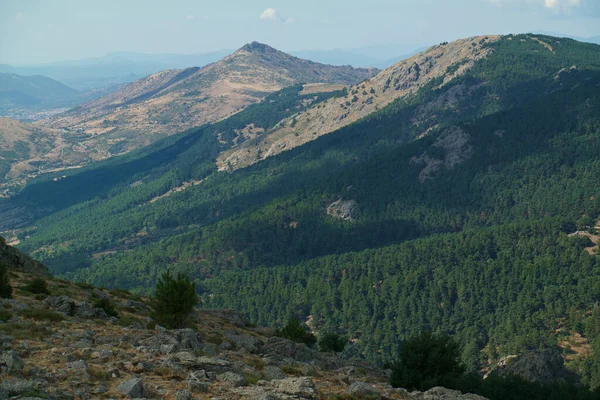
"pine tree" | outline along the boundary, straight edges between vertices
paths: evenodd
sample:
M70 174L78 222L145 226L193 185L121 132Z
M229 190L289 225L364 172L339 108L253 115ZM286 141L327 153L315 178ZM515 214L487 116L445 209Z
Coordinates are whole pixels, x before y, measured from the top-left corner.
M154 296L152 300L153 318L158 324L172 329L185 327L189 321L190 314L198 303L198 297L196 293L196 285L191 281L187 275L179 273L175 279L171 274L170 270L167 270L159 279L157 283Z
M12 287L9 282L8 278L7 269L5 265L4 264L0 264L0 298L11 298L12 296Z

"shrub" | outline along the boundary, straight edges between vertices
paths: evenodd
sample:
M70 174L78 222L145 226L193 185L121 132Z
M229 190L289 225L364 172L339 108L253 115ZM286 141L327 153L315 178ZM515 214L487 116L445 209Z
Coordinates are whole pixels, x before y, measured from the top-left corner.
M12 287L9 282L7 273L7 269L5 265L4 264L0 264L0 298L11 298L12 296Z
M43 320L53 322L59 322L64 320L64 316L60 314L50 310L42 309L26 309L20 312L21 317L30 318L36 320Z
M43 278L33 278L28 284L21 288L22 289L29 292L33 294L47 294L45 295L51 294L47 285L47 281Z
M119 314L118 313L114 307L114 306L110 299L106 298L102 298L95 302L94 305L95 308L99 308L105 311L108 316L115 317Z
M319 351L324 352L339 352L343 351L347 343L347 339L341 336L334 333L326 333L322 335L322 338L320 334L318 343Z
M5 322L7 322L12 316L11 312L4 308L0 308L0 321Z
M154 296L152 300L153 318L157 323L168 328L181 328L187 325L189 321L189 317L194 308L198 303L198 298L195 283L191 282L188 276L180 273L174 278L168 269L159 279L157 283Z
M311 346L315 344L317 340L315 336L308 331L307 325L301 322L298 319L294 318L289 321L281 328L275 330L275 335L277 336L286 338L298 343L304 343L309 346Z
M395 387L400 387L410 390L416 390L425 391L435 386L447 386L462 374L463 368L458 361L460 353L459 345L446 335L435 335L428 332L424 332L408 339L402 343L398 359L391 364L392 375L390 384Z

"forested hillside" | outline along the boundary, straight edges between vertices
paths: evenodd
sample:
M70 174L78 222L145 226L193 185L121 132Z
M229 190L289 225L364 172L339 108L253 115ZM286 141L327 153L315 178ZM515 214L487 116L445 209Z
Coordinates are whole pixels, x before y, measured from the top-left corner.
M167 266L192 275L203 289L206 306L232 306L247 313L253 321L276 325L294 316L311 319L317 328L332 329L357 339L350 351L381 360L397 349L398 338L424 330L452 333L463 343L463 358L472 370L500 356L530 348L559 346L587 385L600 386L600 366L590 354L600 355L600 284L595 225L600 213L600 46L544 36L507 36L489 44L489 55L476 62L470 70L442 86L434 79L412 96L405 97L349 126L235 172L216 172L215 157L228 147L260 135L288 117L331 96L353 96L344 92L301 96L299 86L287 89L227 120L169 138L148 148L59 180L41 180L30 185L11 203L37 216L34 226L17 232L20 247L70 279L146 291ZM574 334L583 337L586 351L568 349Z

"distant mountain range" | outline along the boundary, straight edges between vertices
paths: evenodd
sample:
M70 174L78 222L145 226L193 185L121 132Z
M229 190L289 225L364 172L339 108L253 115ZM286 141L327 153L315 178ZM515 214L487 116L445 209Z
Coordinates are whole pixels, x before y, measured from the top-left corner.
M25 107L29 106L56 107L73 105L71 104L79 95L78 91L65 85L62 83L44 76L37 75L31 76L23 76L12 73L0 73L0 108L15 106L20 106Z
M159 139L179 132L221 119L262 100L266 96L283 88L301 83L330 84L334 86L326 90L342 89L345 85L355 84L376 74L378 69L326 65L298 58L263 44L254 42L244 46L232 54L203 68L170 69L155 73L122 87L116 91L52 117L38 122L37 126L43 126L59 132L60 152L50 152L46 155L36 153L29 164L25 152L10 161L28 164L6 175L5 179L17 180L35 175L35 171L45 171L49 168L59 169L83 165L92 160L99 160L125 153L150 144ZM52 83L75 96L79 95L76 91L48 78L34 77ZM29 76L17 81L17 75L5 74L18 82L28 82ZM26 144L30 136L20 139ZM5 173L11 170L9 166Z
M211 52L192 54L152 54L133 52L118 52L110 53L105 56L63 61L39 65L14 66L0 63L0 72L24 75L42 75L59 81L80 91L104 88L131 82L157 72L168 69L183 69L193 67L201 67L220 60L233 52L230 48ZM310 50L291 51L289 53L297 57L325 64L338 65L350 65L356 67L368 67L385 68L407 56L415 54L418 48L423 49L420 45L388 46L381 45L352 49Z

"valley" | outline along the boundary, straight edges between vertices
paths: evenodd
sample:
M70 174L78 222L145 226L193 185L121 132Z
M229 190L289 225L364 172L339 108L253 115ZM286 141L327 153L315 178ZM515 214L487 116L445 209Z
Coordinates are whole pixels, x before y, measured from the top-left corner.
M140 296L150 295L157 280L166 269L186 274L196 284L205 309L233 308L258 325L281 326L294 317L309 322L313 332L341 332L353 343L342 355L383 365L401 351L402 340L426 332L450 335L460 343L460 359L466 372L477 376L515 355L538 351L559 352L561 360L584 388L600 389L600 312L600 265L598 259L600 116L600 45L545 35L482 35L437 45L383 70L325 66L295 58L256 41L204 68L164 71L127 85L120 91L36 124L51 141L19 153L18 138L7 143L6 177L14 178L35 159L46 160L75 132L86 137L70 147L72 160L46 164L0 203L0 229L18 248L47 265L57 277L110 288L125 288ZM15 138L35 135L22 126ZM86 160L75 151L85 148Z

